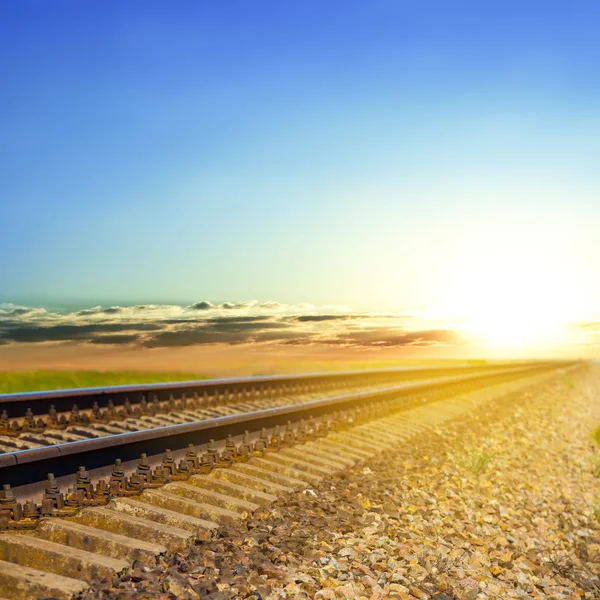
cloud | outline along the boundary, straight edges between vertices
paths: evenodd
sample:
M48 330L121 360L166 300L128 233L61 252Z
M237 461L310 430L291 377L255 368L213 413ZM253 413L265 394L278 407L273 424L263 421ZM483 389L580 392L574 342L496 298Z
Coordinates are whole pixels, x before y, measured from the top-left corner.
M271 309L277 309L286 306L277 302L265 302L258 305L260 308Z
M103 310L101 306L98 306L87 309L81 310L75 313L78 316L89 316L98 314L102 314L104 309Z
M307 303L291 305L274 302L247 301L214 303L204 299L186 306L173 305L143 304L131 306L95 306L74 312L62 312L7 305L0 307L0 344L37 343L86 343L106 345L129 345L148 348L216 344L264 344L349 346L359 348L449 345L462 344L466 342L459 332L434 326L428 328L407 313L363 313L339 306L319 306Z
M105 335L93 338L89 340L90 343L95 344L118 345L122 345L131 344L140 340L140 336L136 334L123 334L121 335L117 334L115 335Z
M161 332L147 340L144 345L149 348L159 347L180 346L185 346L207 344L232 343L241 342L240 337L234 334L225 332L211 331L204 328L192 329L174 331L167 331Z
M255 322L224 322L208 323L204 328L208 330L217 331L226 331L237 332L248 331L248 332L267 329L281 329L289 327L283 323L262 320Z
M227 310L231 310L249 308L256 306L256 303L252 301L247 301L243 302L226 302L220 305L219 307Z
M317 322L337 320L342 320L352 318L352 316L348 315L302 315L294 318L295 320L301 322Z
M30 315L34 314L45 313L46 311L42 309L37 309L22 307L18 307L20 308L15 308L8 312L7 314L15 316L19 316Z
M144 346L149 348L214 344L233 344L287 341L294 338L298 335L293 331L274 331L266 329L224 330L216 330L204 327L193 329L162 332L149 338L144 342Z
M220 304L215 304L209 301L204 300L193 303L186 308L189 310L198 310L202 311L209 310L240 310L252 308L272 310L285 308L286 305L276 302L271 301L265 302L251 301L229 302L224 302Z
M465 343L463 337L456 331L443 329L441 330L420 330L416 331L390 330L386 328L378 328L339 334L337 337L325 341L327 343L337 345L394 347L397 346L419 346L442 345L451 345Z
M234 316L230 317L219 317L207 318L204 322L213 323L248 323L253 322L264 321L265 317L263 316Z
M207 310L216 308L216 306L210 302L206 301L200 301L193 304L188 307L191 310Z
M32 325L23 325L15 327L13 323L11 328L2 331L3 325L0 321L0 339L11 342L34 342L83 340L94 339L93 334L111 333L125 331L156 331L161 329L160 324L140 323L135 324L127 323L115 323L85 324L79 325L71 324L44 326Z
M30 318L36 316L41 316L50 314L43 308L36 308L26 307L11 305L1 305L5 308L0 310L0 317L6 318L7 317L17 318L26 317Z
M116 306L105 308L98 306L92 308L79 311L76 314L80 316L101 315L108 315L121 313L125 310L122 307Z

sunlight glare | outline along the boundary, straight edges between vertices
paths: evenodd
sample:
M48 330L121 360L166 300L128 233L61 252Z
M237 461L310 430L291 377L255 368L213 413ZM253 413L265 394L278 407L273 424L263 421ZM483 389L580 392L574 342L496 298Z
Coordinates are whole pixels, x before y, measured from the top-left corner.
M483 252L477 257L471 257L452 273L451 292L448 296L451 312L458 316L463 331L485 344L493 347L516 348L534 347L549 343L561 343L565 325L572 316L575 309L575 295L567 264L558 257L551 257L514 244L511 249L503 247L495 252Z

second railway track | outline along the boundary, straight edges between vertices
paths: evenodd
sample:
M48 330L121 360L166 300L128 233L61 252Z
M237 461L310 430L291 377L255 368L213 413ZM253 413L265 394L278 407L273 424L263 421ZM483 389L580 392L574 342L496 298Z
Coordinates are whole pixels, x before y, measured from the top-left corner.
M520 366L513 363L501 363L478 367L468 366L404 368L351 372L209 380L135 386L122 386L0 395L0 454L52 445L189 422L286 405L295 404L361 391L376 390L409 381L484 372L498 372ZM539 366L540 362L521 363L522 368Z
M442 421L476 406L478 401L452 400L459 394L499 384L518 386L553 374L557 368L579 368L569 363L536 364L518 367L512 365L491 371L480 368L470 372L391 386L389 381L360 393L337 394L296 404L237 414L31 450L13 452L0 456L0 480L6 484L0 494L0 559L0 596L11 598L76 598L85 594L91 584L140 569L139 565L153 565L166 553L176 551L212 536L222 523L233 521L270 504L281 494L316 483L329 474L386 449L392 442L425 433ZM57 477L46 477L50 466Z

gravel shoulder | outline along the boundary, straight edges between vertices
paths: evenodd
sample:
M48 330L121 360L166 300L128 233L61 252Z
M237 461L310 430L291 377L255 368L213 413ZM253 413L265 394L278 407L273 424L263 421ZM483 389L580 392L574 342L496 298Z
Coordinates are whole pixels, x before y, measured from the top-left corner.
M600 421L600 367L592 366L574 376L560 376L529 390L498 397L471 415L448 423L441 429L408 444L390 447L389 452L349 469L313 488L283 498L240 523L222 529L218 538L201 544L186 553L173 555L152 571L140 565L124 579L104 582L89 598L208 598L214 600L257 598L272 600L286 598L378 600L382 598L460 600L507 598L600 599L600 526L594 516L594 495L599 486L592 472L598 448L590 435Z

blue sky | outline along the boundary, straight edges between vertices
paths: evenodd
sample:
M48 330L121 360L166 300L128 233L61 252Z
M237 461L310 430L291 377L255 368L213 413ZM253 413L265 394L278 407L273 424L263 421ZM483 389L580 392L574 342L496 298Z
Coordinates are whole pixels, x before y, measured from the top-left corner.
M474 256L484 265L506 256L517 271L523 263L535 271L543 261L544 282L531 291L553 296L566 280L574 296L561 300L565 315L587 317L600 307L600 285L591 283L598 266L600 119L599 43L600 7L596 2L260 2L78 2L21 0L0 4L0 215L0 302L35 303L191 302L197 299L332 303L370 309L428 308L460 312L460 288L478 278L472 267ZM526 295L527 273L507 274L502 284L521 286L513 292Z

